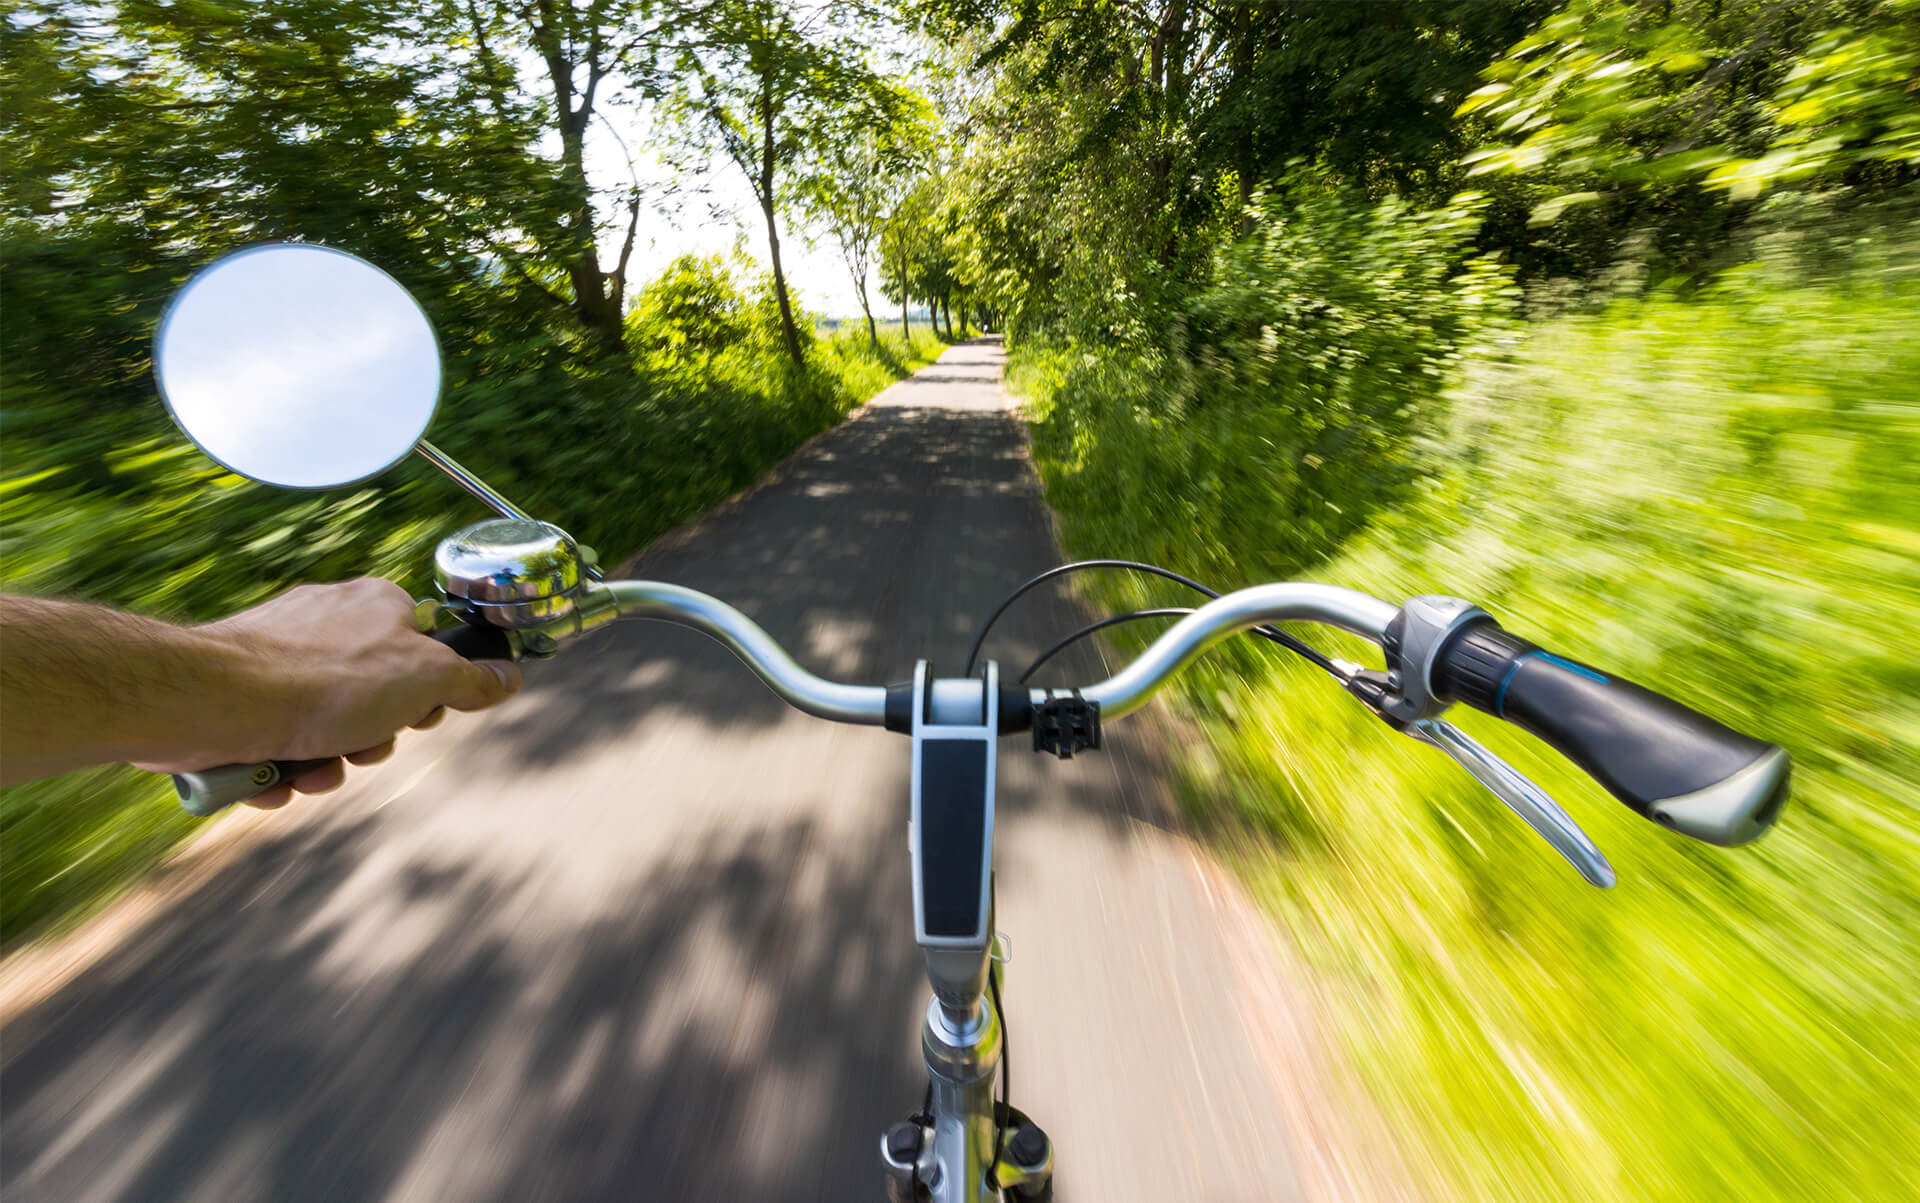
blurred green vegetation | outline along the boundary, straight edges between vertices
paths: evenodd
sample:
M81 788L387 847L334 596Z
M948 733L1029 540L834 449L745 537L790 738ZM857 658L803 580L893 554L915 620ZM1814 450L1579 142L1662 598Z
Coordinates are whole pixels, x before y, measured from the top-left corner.
M1184 764L1184 797L1296 936L1335 1001L1329 1015L1400 1128L1421 1197L1520 1199L1914 1198L1920 1134L1919 679L1908 644L1920 603L1920 277L1919 0L1403 0L1395 5L944 0L820 8L756 0L525 6L493 0L274 0L86 6L26 0L0 22L0 415L3 584L206 618L303 580L384 571L410 584L462 499L423 466L339 494L273 494L221 473L170 433L147 381L146 341L163 299L212 253L269 236L321 240L378 261L423 299L448 351L448 406L434 438L505 491L615 557L729 492L939 345L786 323L781 284L734 260L683 259L644 289L624 276L650 197L589 182L582 146L615 102L661 102L668 148L723 145L755 181L769 243L796 196L823 213L859 279L873 266L889 299L1007 328L1043 474L1075 552L1151 558L1226 586L1310 574L1389 596L1433 590L1479 598L1527 636L1645 681L1792 750L1797 800L1766 843L1733 854L1687 844L1638 820L1523 737L1469 715L1462 722L1566 799L1616 860L1622 886L1596 896L1478 788L1308 675L1252 644L1215 652L1177 695L1200 732ZM15 940L95 900L190 827L151 781L104 769L0 795L0 941ZM868 28L916 22L940 136L823 12ZM741 104L731 117L685 103L707 77ZM1114 582L1097 599L1132 608L1150 591ZM745 116L794 136L741 141Z
M54 396L8 350L6 461L0 475L0 589L97 600L182 620L212 619L301 582L381 574L425 595L433 544L461 523L482 516L469 498L428 466L410 460L363 488L305 495L256 485L212 465L169 426L157 398L130 424L74 395ZM536 355L506 378L451 376L433 438L523 506L566 527L615 563L670 527L732 495L808 436L836 422L857 403L938 356L947 344L924 328L910 342L887 326L875 346L863 325L812 337L807 371L796 374L781 351L777 310L763 293L751 298L737 290L724 264L695 260L670 267L662 285L700 277L714 316L733 332L727 344L700 355L687 353L686 315L639 305L630 327L638 369L583 374L559 361L543 372ZM122 767L92 770L0 791L0 945L73 920L201 825L179 809L165 780Z
M1226 588L1318 563L1311 576L1393 598L1434 591L1475 598L1528 638L1648 684L1791 750L1796 796L1779 830L1755 847L1730 853L1688 843L1636 817L1539 743L1477 713L1459 722L1566 802L1620 870L1618 889L1596 894L1472 779L1382 726L1312 670L1247 647L1216 655L1178 685L1179 705L1201 732L1184 762L1183 799L1242 867L1332 993L1335 1024L1399 1130L1419 1195L1478 1199L1906 1199L1919 1191L1920 1077L1920 680L1910 646L1920 587L1920 273L1909 258L1822 282L1761 263L1724 277L1704 296L1649 295L1531 325L1495 322L1442 358L1446 383L1428 381L1433 430L1408 446L1419 473L1328 560L1324 530L1283 472L1208 475L1208 457L1263 433L1259 408L1175 431L1138 398L1137 374L1096 354L1029 347L1016 356L1016 384L1032 401L1039 463L1076 555L1151 555ZM1159 591L1119 582L1094 590L1114 607L1165 602Z
M961 230L950 270L1008 321L1014 385L1030 401L1036 458L1074 554L1154 559L1222 588L1308 575L1392 598L1433 591L1479 600L1528 638L1632 677L1788 747L1796 761L1796 799L1766 842L1731 852L1688 843L1639 819L1529 738L1474 714L1461 723L1563 798L1615 861L1621 886L1595 894L1497 801L1430 750L1397 737L1318 675L1249 640L1214 651L1176 689L1194 732L1183 753L1183 799L1309 958L1336 1031L1398 1132L1413 1197L1528 1200L1920 1198L1920 813L1920 682L1910 644L1920 602L1920 25L1915 0L1483 0L1207 6L926 0L923 6L989 76L969 112L973 140L919 201ZM1169 603L1165 589L1124 579L1087 586L1116 610ZM1129 651L1151 633L1131 626L1112 634Z
M892 84L866 65L867 40L837 36L881 14L867 10L809 24L755 1L527 6L484 0L250 0L246 4L21 0L0 23L0 588L81 597L188 621L220 616L300 582L380 573L424 593L429 551L474 505L427 466L409 461L368 487L300 494L257 487L209 463L170 427L150 381L149 340L165 301L195 268L231 248L268 239L314 240L359 254L390 272L421 300L441 339L446 395L432 438L521 505L564 526L611 562L750 482L792 447L943 347L932 332L822 331L745 256L679 260L650 285L627 279L631 252L662 197L643 195L637 171L611 187L586 172L586 131L617 105L670 99L696 62L710 87L753 84L758 67L728 68L729 54L775 44L781 64L832 57L833 81L785 77L777 97L785 123ZM0 793L0 946L70 919L193 829L156 780L106 768ZM814 124L801 154L781 143L791 170L829 173L814 143L840 127ZM793 181L783 178L776 212L761 213L770 239ZM663 142L698 142L693 130L666 128Z

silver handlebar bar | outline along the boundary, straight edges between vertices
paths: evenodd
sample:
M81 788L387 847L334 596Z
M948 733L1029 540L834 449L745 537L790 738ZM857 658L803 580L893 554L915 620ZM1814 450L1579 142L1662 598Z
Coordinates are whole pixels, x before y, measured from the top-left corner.
M828 681L802 668L767 632L742 612L712 596L684 587L649 581L585 583L576 612L558 624L526 633L535 637L572 635L618 617L649 618L699 630L727 646L780 697L806 714L859 725L882 725L885 717L885 687L849 685ZM1358 591L1312 583L1281 583L1250 587L1213 600L1166 631L1129 665L1112 677L1081 690L1086 700L1099 703L1104 717L1118 717L1139 709L1168 678L1220 640L1250 628L1280 621L1312 621L1334 626L1377 642L1400 608ZM1047 690L1033 690L1033 701L1044 701Z
M689 588L651 581L584 582L573 613L553 624L520 632L522 646L552 648L559 640L623 616L654 619L701 631L729 648L780 697L807 715L853 724L883 725L886 717L886 688L830 682L802 668L768 633L744 613L714 597ZM1293 582L1254 586L1217 598L1168 629L1118 674L1081 690L1084 700L1098 704L1103 718L1120 717L1140 708L1165 681L1217 642L1251 628L1277 622L1310 621L1333 626L1380 644L1401 608L1363 593L1329 585ZM1615 882L1611 867L1568 815L1537 786L1452 725L1430 718L1395 726L1450 756L1533 827L1592 884L1604 888ZM1049 691L1035 688L1030 696L1036 707L1046 701Z
M1381 643L1385 628L1399 612L1400 608L1363 593L1334 586L1295 582L1254 586L1222 596L1190 614L1161 635L1139 657L1112 678L1081 690L1086 700L1099 703L1103 717L1119 717L1140 708L1163 682L1221 639L1258 626L1285 621L1311 621L1333 626Z
M806 714L850 724L880 726L887 722L888 687L849 685L826 680L801 667L765 630L738 609L700 591L660 582L584 580L566 589L559 617L526 621L548 607L467 600L469 622L489 611L505 620L506 637L515 654L551 655L561 643L620 617L649 618L701 631L729 648L778 696ZM1250 628L1283 621L1310 621L1334 626L1379 644L1403 609L1354 590L1312 583L1277 583L1247 588L1218 598L1183 618L1113 677L1082 689L1081 699L1097 704L1101 717L1120 717L1140 708L1165 681L1215 643ZM1403 732L1448 754L1510 806L1596 886L1612 885L1613 871L1569 817L1536 786L1463 733L1429 713L1408 718L1380 712ZM184 807L196 815L207 815L283 780L300 765L269 762L225 767L173 777ZM556 528L533 525L571 550L571 540ZM1048 703L1049 691L1035 688L1028 696L1036 710ZM1351 689L1359 671L1347 665L1344 678ZM481 583L498 583L490 569Z
M780 697L803 712L824 719L861 725L880 725L884 722L886 690L883 686L857 686L828 681L802 668L767 632L741 611L711 596L689 588L651 581L613 581L601 586L587 586L582 609L588 609L596 593L605 593L612 611L601 618L599 608L586 616L585 626L614 617L638 617L669 622L703 632L729 648Z

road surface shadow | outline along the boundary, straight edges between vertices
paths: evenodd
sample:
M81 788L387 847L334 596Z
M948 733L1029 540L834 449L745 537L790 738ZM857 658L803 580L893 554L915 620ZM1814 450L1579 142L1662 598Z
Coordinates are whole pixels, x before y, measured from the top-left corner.
M0 1082L0 1171L11 1200L748 1199L778 1202L879 1197L878 1133L917 1104L924 1082L915 1035L926 992L912 935L905 830L907 741L813 724L793 737L810 749L764 770L748 755L791 733L795 716L717 644L659 623L615 627L535 674L523 696L473 729L405 804L349 806L268 837L7 1031ZM957 673L978 622L1012 585L1053 564L1053 549L1016 424L1004 411L880 404L821 441L756 495L641 564L641 573L707 590L739 606L822 675L866 683L906 678L919 654ZM1113 769L1097 761L1054 766L1003 742L1002 814L1058 807L1118 828L1148 808L1114 796ZM992 650L1012 673L1086 616L1057 588L1032 595L996 629ZM872 792L855 807L728 812L724 800L842 788ZM1056 682L1104 676L1091 647L1055 660ZM664 730L665 768L631 759L636 735Z

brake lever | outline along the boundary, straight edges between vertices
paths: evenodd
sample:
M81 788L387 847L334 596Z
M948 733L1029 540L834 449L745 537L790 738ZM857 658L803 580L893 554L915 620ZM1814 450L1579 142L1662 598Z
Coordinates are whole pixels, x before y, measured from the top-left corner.
M1566 812L1544 790L1452 724L1436 718L1423 718L1397 725L1406 735L1445 752L1509 807L1595 887L1610 888L1617 882L1614 871L1598 848Z

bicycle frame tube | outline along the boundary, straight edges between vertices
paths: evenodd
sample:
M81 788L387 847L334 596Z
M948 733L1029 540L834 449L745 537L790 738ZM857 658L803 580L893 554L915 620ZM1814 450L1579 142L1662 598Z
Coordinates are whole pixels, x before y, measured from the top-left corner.
M956 1024L948 1008L935 999L929 1006L923 1033L923 1047L932 1090L933 1135L922 1154L920 1176L935 1203L994 1203L1000 1192L986 1183L995 1148L994 1082L1000 1063L1003 1038L1002 1020L988 998L980 998L969 1021Z

